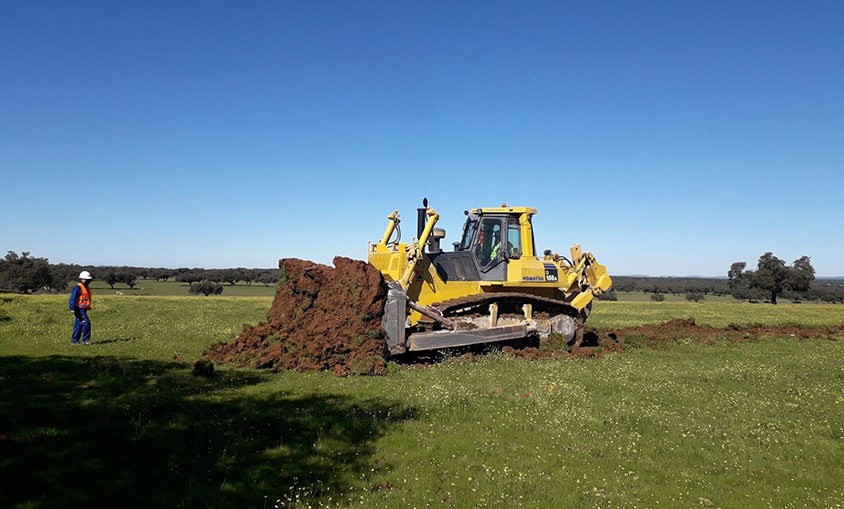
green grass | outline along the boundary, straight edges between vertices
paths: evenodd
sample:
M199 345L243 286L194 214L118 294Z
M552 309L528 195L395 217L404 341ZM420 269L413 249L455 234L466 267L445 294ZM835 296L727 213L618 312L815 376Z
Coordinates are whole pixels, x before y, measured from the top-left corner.
M71 319L60 296L0 296L0 453L0 507L120 506L125 507L273 507L278 499L286 507L546 507L551 508L840 507L844 496L840 475L844 465L844 341L771 338L757 343L679 344L667 350L638 349L597 359L532 361L495 355L473 363L455 358L429 368L395 367L387 377L336 378L326 373L303 374L224 369L212 380L192 378L188 364L170 360L176 351L190 361L209 343L234 337L243 322L259 322L269 305L270 298L159 298L100 296L92 313L95 345L70 347ZM842 325L844 306L598 302L589 323L610 329L678 316L694 316L702 323L756 322Z
M191 361L211 344L232 339L240 332L244 323L254 324L266 319L266 313L272 301L270 297L253 298L245 297L148 297L95 295L90 315L92 324L92 347L85 349L70 345L70 335L74 318L67 307L67 296L0 296L0 314L10 318L4 322L0 317L0 355L78 355L85 356L108 355L161 361L170 360L177 354Z
M805 303L799 304L784 303L775 305L769 304L752 304L733 300L728 302L707 302L696 303L684 301L680 302L628 302L594 301L592 313L587 323L591 326L599 328L619 328L666 322L673 318L695 318L696 322L722 328L734 323L742 324L757 323L769 325L800 324L810 326L833 326L844 325L844 305L838 304Z

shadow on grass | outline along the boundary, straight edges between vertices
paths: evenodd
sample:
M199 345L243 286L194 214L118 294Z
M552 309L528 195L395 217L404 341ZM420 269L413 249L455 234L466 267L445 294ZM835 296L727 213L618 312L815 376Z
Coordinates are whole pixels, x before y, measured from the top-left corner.
M0 492L0 507L177 507L265 507L271 507L292 485L314 489L309 496L316 498L338 494L372 467L373 441L397 424L415 417L415 410L379 401L332 395L293 396L283 393L243 389L258 384L270 374L229 370L210 380L192 377L184 364L149 361L130 361L104 357L85 359L57 356L41 358L0 356L0 478L5 486Z
M98 341L92 341L91 344L94 345L101 345L119 342L127 342L132 341L136 338L130 337L127 337L123 338L116 338Z

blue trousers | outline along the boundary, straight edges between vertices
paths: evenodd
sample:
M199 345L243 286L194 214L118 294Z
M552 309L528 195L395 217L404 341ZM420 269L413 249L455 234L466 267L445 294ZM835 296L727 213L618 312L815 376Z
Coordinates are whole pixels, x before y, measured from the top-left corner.
M77 309L75 312L75 320L71 342L74 344L78 343L81 337L82 341L85 342L90 341L91 333L91 324L87 314L87 310L81 309Z

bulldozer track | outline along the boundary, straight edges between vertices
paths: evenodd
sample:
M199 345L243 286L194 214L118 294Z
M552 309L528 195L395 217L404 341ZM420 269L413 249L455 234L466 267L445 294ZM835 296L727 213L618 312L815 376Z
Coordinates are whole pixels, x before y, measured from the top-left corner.
M585 324L585 317L581 312L566 302L525 293L503 292L495 292L464 296L432 304L428 307L438 310L444 317L452 317L466 315L481 312L485 312L490 304L532 304L534 312L547 312L551 314L565 314L575 319L576 325L576 331L573 346L579 347L583 340Z
M533 304L535 312L545 311L555 313L563 313L575 318L580 315L578 310L566 302L525 293L500 292L496 293L486 293L466 296L431 304L430 307L438 310L445 316L455 316L475 312L479 308L495 303L514 304Z

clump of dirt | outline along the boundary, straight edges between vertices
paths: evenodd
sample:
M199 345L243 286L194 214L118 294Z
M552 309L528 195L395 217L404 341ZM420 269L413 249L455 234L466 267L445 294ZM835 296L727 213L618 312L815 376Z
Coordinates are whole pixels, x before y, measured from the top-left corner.
M214 370L214 366L212 361L207 359L200 359L195 362L194 367L192 372L193 376L208 378L215 376Z
M268 321L257 326L245 325L242 333L233 342L215 344L203 353L203 357L240 366L251 366L273 370L314 371L330 371L339 376L354 374L377 375L387 373L385 333L381 326L387 287L379 270L366 262L337 256L333 261L334 267L297 259L282 259L279 263L281 273L276 295L267 315Z

